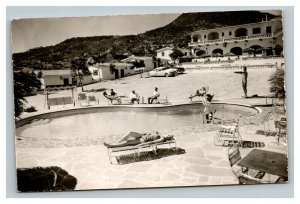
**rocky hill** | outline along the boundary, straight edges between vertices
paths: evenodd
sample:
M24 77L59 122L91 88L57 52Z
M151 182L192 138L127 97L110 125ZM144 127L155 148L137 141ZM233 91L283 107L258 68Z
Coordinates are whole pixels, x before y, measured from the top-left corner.
M151 30L141 34L136 35L118 36L105 36L81 37L68 39L56 45L31 49L25 52L13 54L13 65L14 69L21 69L25 67L29 67L35 69L61 69L70 67L70 60L75 57L93 57L99 60L106 61L117 60L131 54L142 56L144 55L151 56L155 56L155 50L165 46L173 45L179 47L186 47L190 41L189 33L201 29L207 29L226 26L257 22L259 22L267 16L269 20L276 16L256 11L232 11L230 12L214 12L192 13L185 13L166 26Z

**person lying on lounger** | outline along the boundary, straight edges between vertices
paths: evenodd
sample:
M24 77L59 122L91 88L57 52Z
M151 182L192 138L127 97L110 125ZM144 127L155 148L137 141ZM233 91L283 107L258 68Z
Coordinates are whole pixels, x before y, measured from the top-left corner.
M129 133L122 137L120 140L113 144L109 144L105 142L104 141L104 146L109 147L107 148L116 147L132 146L139 145L153 144L156 143L174 139L172 135L165 136L161 136L158 132L142 133L142 134L134 132L129 132Z
M116 95L115 92L113 95L109 95L105 92L103 92L103 96L109 100L111 101L111 104L113 100L117 100L118 103L121 103L121 97Z

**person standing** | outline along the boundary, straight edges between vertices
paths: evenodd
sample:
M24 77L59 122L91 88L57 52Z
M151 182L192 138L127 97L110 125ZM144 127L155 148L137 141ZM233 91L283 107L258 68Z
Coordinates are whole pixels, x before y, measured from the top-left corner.
M242 86L244 93L245 98L247 98L247 80L248 76L247 67L244 66L243 69L243 71L234 72L234 73L241 74L242 74Z
M158 89L156 86L155 89L153 93L153 96L149 97L148 99L148 103L151 104L152 104L154 99L158 99L158 98L160 95L158 91Z

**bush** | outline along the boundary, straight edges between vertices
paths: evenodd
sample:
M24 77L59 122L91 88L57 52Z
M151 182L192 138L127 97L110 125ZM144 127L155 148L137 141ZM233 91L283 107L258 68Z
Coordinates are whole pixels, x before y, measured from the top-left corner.
M54 191L63 191L74 190L77 184L77 179L66 171L56 166L52 166L50 167L38 167L22 169L17 169L17 187L18 191L23 192L33 192Z
M271 76L269 80L271 84L270 92L273 93L273 96L280 99L284 99L286 98L285 87L285 70L282 68L278 68L275 73Z
M31 106L27 108L23 111L26 112L36 112L37 111L35 107L33 106Z

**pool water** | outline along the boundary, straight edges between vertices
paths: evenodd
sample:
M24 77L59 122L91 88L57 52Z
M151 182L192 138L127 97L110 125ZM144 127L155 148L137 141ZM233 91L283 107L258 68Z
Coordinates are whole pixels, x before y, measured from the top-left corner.
M102 137L117 136L123 135L127 132L132 131L138 132L159 131L165 133L171 133L175 130L191 127L198 127L200 126L205 127L203 120L202 109L187 109L179 110L157 111L153 110L147 111L136 111L132 110L110 111L111 112L106 111L82 114L78 114L39 121L34 121L17 129L16 134L18 138L29 138L52 139L69 139L73 138L90 139ZM241 115L245 117L253 114L253 112L249 112L238 110L217 109L216 118L220 118L225 117L225 118L234 119ZM241 120L240 125L246 124Z

